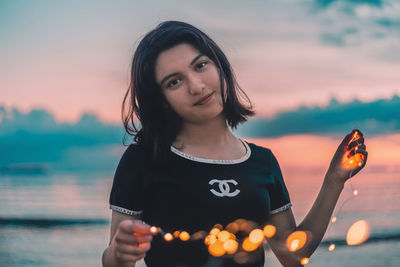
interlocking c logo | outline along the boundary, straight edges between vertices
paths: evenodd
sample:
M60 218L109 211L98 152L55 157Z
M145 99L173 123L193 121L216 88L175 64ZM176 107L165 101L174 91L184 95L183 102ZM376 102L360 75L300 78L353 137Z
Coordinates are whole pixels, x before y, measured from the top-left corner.
M214 179L209 181L209 184L212 185L215 183L219 183L219 188L220 192L217 191L213 189L210 189L211 192L215 195L219 197L225 197L223 196L233 197L239 194L240 190L238 189L237 188L234 192L230 192L231 188L230 189L229 183L231 183L235 185L235 187L238 183L234 180L233 179L227 180L220 180Z

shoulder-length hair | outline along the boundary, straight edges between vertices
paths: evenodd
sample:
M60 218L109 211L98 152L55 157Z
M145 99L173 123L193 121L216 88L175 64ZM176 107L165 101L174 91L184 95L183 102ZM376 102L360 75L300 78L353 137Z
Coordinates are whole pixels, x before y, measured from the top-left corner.
M255 114L249 99L243 90L239 87L228 59L216 43L200 30L187 23L176 21L167 21L161 23L153 30L146 34L139 44L134 54L131 69L130 83L122 104L122 118L125 130L124 143L127 134L133 136L135 142L144 147L149 154L154 160L162 162L166 157L172 143L182 129L182 118L170 108L155 78L155 63L160 53L181 43L189 44L211 59L215 64L219 73L223 106L223 112L229 126L234 129L241 123L247 121L247 117ZM134 113L139 120L141 125L140 129L134 124ZM238 98L244 96L249 105L245 107ZM226 85L226 97L224 94Z

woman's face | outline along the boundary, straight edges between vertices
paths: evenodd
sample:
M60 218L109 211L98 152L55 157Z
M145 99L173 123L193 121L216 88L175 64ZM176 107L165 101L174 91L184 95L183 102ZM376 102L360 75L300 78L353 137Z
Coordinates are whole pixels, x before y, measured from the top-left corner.
M155 71L156 81L170 106L185 122L192 123L202 123L219 116L222 114L223 107L221 95L220 82L218 71L213 61L201 53L191 45L183 43L162 52L157 59L155 66ZM209 95L209 97L201 102L201 100Z

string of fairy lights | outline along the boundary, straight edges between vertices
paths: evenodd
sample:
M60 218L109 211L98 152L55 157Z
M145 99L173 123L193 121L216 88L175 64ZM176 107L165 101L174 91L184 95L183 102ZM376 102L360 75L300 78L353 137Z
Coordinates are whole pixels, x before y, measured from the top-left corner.
M207 247L209 253L216 257L230 257L238 263L243 264L251 261L258 249L263 249L264 241L273 237L276 232L276 227L272 225L266 225L262 227L258 227L254 222L242 219L238 219L230 223L224 228L221 224L216 224L209 232L201 231L191 234L186 231L177 230L171 233L163 231L160 227L152 226L150 229L152 233L161 235L167 243L172 241L185 242L202 240ZM361 220L353 224L348 230L346 240L348 245L355 245L364 242L369 237L364 233L368 232L368 226L365 221ZM295 252L304 247L311 237L310 233L303 231L295 231L288 236L285 243L285 248L291 252ZM357 153L358 148L356 145L354 155L349 148L342 159L342 165L346 168L353 169L358 166L361 167L365 158L361 153ZM338 221L338 215L344 204L358 195L358 190L354 188L350 180L352 193L352 197L344 201L334 216L330 220L331 225ZM358 140L362 137L356 130L348 144ZM298 258L300 264L305 265L309 263L310 259L306 257ZM334 251L336 246L333 242L328 246L328 251ZM351 171L349 178L353 177ZM361 237L359 233L363 233Z

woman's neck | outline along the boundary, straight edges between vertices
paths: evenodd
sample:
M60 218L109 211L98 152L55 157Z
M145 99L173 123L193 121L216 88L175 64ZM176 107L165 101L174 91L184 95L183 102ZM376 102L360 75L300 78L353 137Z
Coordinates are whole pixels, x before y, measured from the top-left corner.
M219 147L223 147L231 144L237 142L237 138L233 134L229 128L225 119L221 120L216 120L210 121L204 124L198 124L184 123L182 130L178 135L172 145L178 149L187 147L198 148L204 148L211 149Z

